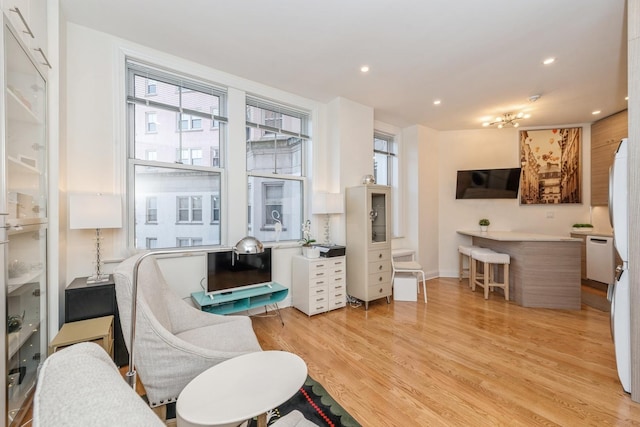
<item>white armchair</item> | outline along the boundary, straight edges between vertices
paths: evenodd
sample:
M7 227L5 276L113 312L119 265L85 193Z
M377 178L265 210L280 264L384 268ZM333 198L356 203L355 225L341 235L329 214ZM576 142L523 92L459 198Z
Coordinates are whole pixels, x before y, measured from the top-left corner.
M243 354L262 350L252 328L251 319L246 316L222 316L203 312L191 306L172 291L166 282L153 256L148 256L140 261L137 277L137 292L134 364L147 393L151 407L161 406L175 401L182 390L190 381L206 369L223 361ZM125 342L131 353L132 286L136 261L145 255L137 254L121 263L114 272L116 295Z

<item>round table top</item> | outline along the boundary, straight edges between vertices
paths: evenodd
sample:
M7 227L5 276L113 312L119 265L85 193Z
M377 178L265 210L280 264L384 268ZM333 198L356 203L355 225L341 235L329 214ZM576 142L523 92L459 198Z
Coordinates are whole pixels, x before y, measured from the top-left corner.
M307 364L298 356L292 353L281 351L261 351L240 356L227 360L208 369L192 380L180 393L176 406L178 425L193 426L235 426L243 421L267 412L292 397L305 382L307 375Z

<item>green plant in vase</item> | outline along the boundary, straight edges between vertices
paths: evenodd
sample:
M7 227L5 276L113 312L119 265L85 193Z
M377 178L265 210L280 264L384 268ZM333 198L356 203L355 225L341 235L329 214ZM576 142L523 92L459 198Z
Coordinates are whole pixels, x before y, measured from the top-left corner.
M310 220L305 220L302 225L302 238L298 241L302 245L303 255L309 258L315 258L319 257L319 249L313 246L316 241L311 234L311 224Z

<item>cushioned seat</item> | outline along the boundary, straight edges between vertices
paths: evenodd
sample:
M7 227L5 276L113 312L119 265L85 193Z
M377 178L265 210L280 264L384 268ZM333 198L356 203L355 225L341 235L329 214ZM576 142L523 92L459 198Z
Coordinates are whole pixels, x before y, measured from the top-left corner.
M145 401L124 381L117 367L102 347L94 343L85 342L73 345L54 353L45 360L40 369L33 404L33 418L34 426L45 427L65 427L108 426L137 427L141 426L160 427L166 426L149 407Z
M138 295L136 307L135 367L145 388L151 407L157 407L175 401L182 390L192 379L210 367L229 359L243 354L262 350L252 328L249 316L224 316L203 312L191 306L172 291L166 282L153 256L148 256L140 262L138 272ZM146 254L142 252L124 261L114 271L116 295L122 328L127 348L131 351L130 335L131 325L132 284L135 263Z
M488 300L489 291L496 287L504 289L505 300L509 300L509 272L510 256L507 254L500 253L489 250L476 249L471 251L471 256L473 265L474 273L472 289L475 291L475 286L481 286L484 290L484 298ZM496 282L496 273L495 269L502 264L503 267L503 282ZM482 263L483 271L482 275L476 273L477 269L477 263Z
M475 291L475 287L474 282L478 276L482 277L482 269L478 273L477 265L472 256L472 251L485 252L493 252L493 250L486 248L475 246L473 246L469 252L469 286L471 290Z
M461 282L463 277L464 271L466 270L468 274L468 284L470 288L472 286L471 271L471 251L474 249L479 249L480 247L472 245L458 245L459 257L459 282ZM464 269L464 262L465 256L467 259L468 267Z

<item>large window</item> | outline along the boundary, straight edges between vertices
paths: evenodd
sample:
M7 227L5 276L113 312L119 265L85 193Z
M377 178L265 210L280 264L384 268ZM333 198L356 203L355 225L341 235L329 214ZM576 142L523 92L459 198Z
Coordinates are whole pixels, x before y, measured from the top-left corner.
M247 97L246 112L247 136L246 147L248 182L248 231L262 241L272 241L278 238L282 240L299 240L301 236L301 225L303 221L306 147L310 139L310 118L309 113L253 97ZM280 235L276 237L277 223L283 227Z
M146 197L146 223L152 223L157 224L158 219L157 206L157 197Z
M394 137L395 136L376 131L374 133L374 176L377 184L384 185L395 186L394 177L397 170L397 145Z
M224 164L224 144L226 136L226 93L224 89L139 63L127 59L127 103L128 165L129 189L133 192L130 215L134 220L135 226L131 233L132 242L136 248L154 247L161 248L196 245L216 245L221 243L221 228L220 210L222 170L220 166ZM209 205L214 199L217 204L215 208ZM206 218L205 213L216 217Z
M393 237L400 237L403 232L402 225L400 203L401 199L401 192L398 162L398 157L399 145L395 135L374 129L373 152L373 168L375 180L377 184L391 186L391 192L392 228Z

